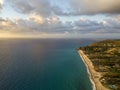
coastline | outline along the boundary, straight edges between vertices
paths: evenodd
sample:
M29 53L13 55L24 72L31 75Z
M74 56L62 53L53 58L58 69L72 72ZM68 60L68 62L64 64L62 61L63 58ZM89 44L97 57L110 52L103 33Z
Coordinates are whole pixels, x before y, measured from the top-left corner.
M102 85L100 81L99 80L101 77L101 73L95 71L94 67L90 59L86 56L82 50L78 50L78 52L80 56L85 64L86 65L89 76L91 82L93 86L93 90L110 90L108 89Z

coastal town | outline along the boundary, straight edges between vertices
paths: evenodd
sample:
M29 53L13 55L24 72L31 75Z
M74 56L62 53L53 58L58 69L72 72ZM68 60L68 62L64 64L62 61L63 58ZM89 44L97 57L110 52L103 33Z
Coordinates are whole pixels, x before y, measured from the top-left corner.
M120 40L106 40L98 42L97 42L90 45L89 46L81 47L77 50L79 50L79 53L82 58L87 65L91 74L91 78L92 78L95 84L96 88L96 90L120 90ZM93 64L93 68L92 66Z

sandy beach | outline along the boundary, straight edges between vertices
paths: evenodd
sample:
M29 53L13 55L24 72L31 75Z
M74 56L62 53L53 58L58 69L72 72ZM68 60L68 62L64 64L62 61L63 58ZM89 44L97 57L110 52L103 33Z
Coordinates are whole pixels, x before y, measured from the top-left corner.
M91 82L93 85L93 90L110 90L108 89L102 85L100 81L99 80L101 77L101 73L95 71L94 67L90 59L86 56L82 50L77 51L79 52L79 54L83 61L85 63L88 70L88 74L90 75Z

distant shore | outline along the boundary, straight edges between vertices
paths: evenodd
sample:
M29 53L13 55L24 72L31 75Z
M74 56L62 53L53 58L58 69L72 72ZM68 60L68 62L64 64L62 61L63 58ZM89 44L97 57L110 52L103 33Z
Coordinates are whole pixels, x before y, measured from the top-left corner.
M110 90L106 88L101 84L102 83L98 80L101 78L101 73L100 73L96 71L95 70L93 65L90 59L86 56L82 50L78 50L79 54L86 66L87 67L88 73L90 77L91 82L93 85L93 90Z

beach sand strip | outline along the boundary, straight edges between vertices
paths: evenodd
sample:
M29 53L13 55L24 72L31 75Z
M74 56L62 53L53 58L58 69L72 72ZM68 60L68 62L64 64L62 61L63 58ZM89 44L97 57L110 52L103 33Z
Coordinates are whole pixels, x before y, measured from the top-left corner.
M93 90L110 90L108 89L102 85L99 79L102 77L101 73L100 73L96 71L95 70L93 65L90 59L86 56L82 50L80 50L78 51L80 56L85 64L87 68L88 73L90 78L90 80L93 85Z

